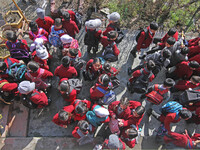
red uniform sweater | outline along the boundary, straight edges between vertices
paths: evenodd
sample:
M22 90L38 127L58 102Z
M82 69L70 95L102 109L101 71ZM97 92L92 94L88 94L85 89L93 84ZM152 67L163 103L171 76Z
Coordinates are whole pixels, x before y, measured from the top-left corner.
M5 84L1 87L1 91L3 91L11 93L15 93L17 91L18 85L17 83L9 83L6 79L1 79L0 82L0 84L4 82L8 82L8 83Z
M125 132L126 130L130 128L131 127L126 127L128 128L124 128L121 133L121 137L122 141L124 141L125 142L128 147L129 145L129 148L134 148L136 143L136 139L134 138L135 139L130 139Z
M177 77L184 79L190 79L191 75L192 77L193 71L189 66L189 61L184 61L176 65L176 70L174 72Z
M188 47L195 46L197 46L199 41L200 41L200 37L198 37L193 39L192 39L188 41Z
M199 86L200 86L200 83L194 84L189 80L179 80L174 87L179 90L182 91L186 90L190 88L195 88Z
M68 67L67 68L62 65L58 66L55 70L54 75L59 77L60 79L65 78L69 78L69 79L77 76L77 72L75 68L70 66Z
M74 35L77 34L79 33L79 30L75 22L71 20L67 21L63 20L63 28L68 32L66 33L72 37L76 36Z
M72 119L72 115L71 117L70 115L67 121L63 121L59 119L59 117L58 112L53 118L52 122L53 122L58 125L62 127L67 125L71 123ZM72 113L74 110L74 106L72 105L67 106L63 107L63 110L67 112Z
M106 28L106 29L103 33L104 36L107 36L107 33L116 29L110 26L111 23L109 23ZM115 25L114 24L114 26L115 26Z
M99 87L105 90L108 90L108 87L105 87L101 85L98 83L96 83L95 86L91 87L90 90L90 98L93 100L98 100L104 96L105 95L96 88Z
M44 69L49 70L49 65L48 67L47 60L49 59L40 59L38 56L37 58L36 51L34 51L31 55L33 56L31 56L34 61L38 63L40 67Z
M50 29L53 24L54 24L54 20L51 18L47 16L46 17L45 15L44 20L40 18L36 19L36 21L35 22L39 25L37 26L46 30L46 31L50 33Z
M48 32L42 28L38 28L38 31L36 32L29 31L29 37L33 42L36 38L39 38L39 36L37 36L38 35L38 32L40 33L40 35L42 35L45 36L48 39ZM40 30L40 31L39 31Z
M44 70L44 72L41 77L41 79L47 79L49 77L53 77L53 75L50 71L46 70ZM37 77L40 71L40 67L37 72L33 73L30 73L33 77ZM26 72L25 77L26 79L30 81L31 81L31 78L29 78Z
M167 40L170 36L166 33L164 37L161 39L161 43L159 43L159 47L160 45L163 49L164 48ZM178 31L176 31L176 33L171 37L175 38L176 42L178 39Z
M38 93L34 95L35 96L30 97L30 100L34 103L38 105L37 109L38 108L42 108L48 105L48 99L45 93L44 92L40 92L35 89L33 92L34 93Z
M93 64L93 62L94 60L92 59L89 60L86 65L86 71L89 71L91 74L94 74L96 76L96 75L99 75L99 73L102 73L102 64L97 72L94 68L92 64ZM98 72L100 72L98 73Z

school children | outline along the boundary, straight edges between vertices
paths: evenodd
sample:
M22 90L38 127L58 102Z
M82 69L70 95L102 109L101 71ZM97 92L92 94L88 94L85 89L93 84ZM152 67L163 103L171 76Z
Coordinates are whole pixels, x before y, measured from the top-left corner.
M94 19L96 20L92 20L86 21L85 26L86 33L84 39L84 44L87 45L87 51L90 55L91 49L94 55L95 53L96 55L97 50L98 52L98 47L101 37L101 35L102 31L97 28L101 26L101 20L99 19Z

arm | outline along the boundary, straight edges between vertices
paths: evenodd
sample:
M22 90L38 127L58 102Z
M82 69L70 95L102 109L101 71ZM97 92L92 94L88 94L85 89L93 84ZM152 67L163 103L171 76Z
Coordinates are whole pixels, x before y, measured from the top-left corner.
M142 44L145 38L145 32L143 32L145 31L141 32L141 34L138 40L137 45L137 51L140 51L141 47Z
M113 47L113 51L115 56L118 56L120 52L119 49L118 50L116 43Z

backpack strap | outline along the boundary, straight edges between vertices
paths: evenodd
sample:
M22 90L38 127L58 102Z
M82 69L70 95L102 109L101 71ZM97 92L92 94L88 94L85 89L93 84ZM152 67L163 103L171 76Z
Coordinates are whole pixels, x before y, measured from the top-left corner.
M7 58L8 67L9 66L13 64L11 60L9 59L11 58Z
M102 88L98 86L96 89L97 89L102 93L105 95L107 91Z

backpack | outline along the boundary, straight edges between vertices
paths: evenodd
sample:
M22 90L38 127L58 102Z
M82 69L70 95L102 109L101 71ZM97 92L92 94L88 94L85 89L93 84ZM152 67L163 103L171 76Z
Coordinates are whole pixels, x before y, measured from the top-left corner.
M103 56L107 55L108 54L113 54L113 46L117 43L114 42L105 47L103 52L102 55Z
M87 144L92 143L94 139L92 134L88 133L85 135L81 132L83 131L80 131L78 128L77 133L80 137L77 141L79 145L83 145Z
M55 26L52 26L51 28L51 32L49 36L49 41L54 47L58 47L62 45L62 42L61 42L59 34L64 33L64 31L62 30L55 31L54 27L55 29Z
M96 29L92 31L88 29L85 35L84 40L84 44L86 45L93 46L93 47L97 46L99 41L98 40L95 36L96 32L97 32Z
M145 37L144 41L148 38L149 34L148 30L146 29L140 29L137 35L136 36L136 42L138 42L138 40L142 32L145 32Z
M37 95L39 95L39 94L35 92L35 93L30 94L26 95L22 94L21 98L20 96L23 105L28 108L33 109L37 108L39 106L37 104L33 103L30 99L30 97Z
M25 79L25 74L27 70L27 66L21 63L13 63L13 64L9 66L8 71L8 75L14 79L14 81L19 82Z
M117 119L111 119L108 125L109 125L109 130L110 128L111 133L115 134L116 132L119 136L120 133L120 130L118 124L119 123Z
M77 26L79 29L80 30L82 26L83 22L83 15L82 15L78 12L74 11L75 13L75 22Z
M200 92L195 90L188 90L184 91L184 92L180 94L178 100L179 98L179 103L182 105L187 107L188 106L189 108L189 103L195 103L200 102Z
M107 26L115 29L116 32L117 30L118 35L117 39L115 41L117 44L121 42L123 39L125 35L124 34L122 30L118 27L113 24L110 24Z
M43 42L47 42L48 41L46 37L45 37L43 33L42 35L42 28L39 28L37 36L36 33L35 35L32 31L28 32L35 38L33 40L34 42L36 38L41 38L45 41Z
M169 89L166 89L162 91L160 91L158 87L160 85L156 84L155 85L155 90L151 91L151 92L146 94L147 100L152 103L156 105L158 105L163 102L164 99L163 94L164 94L169 91L167 90Z
M183 106L177 102L173 101L169 101L169 102L162 106L161 109L162 114L165 116L169 113L176 113L176 121L179 117L179 114L178 116L179 110L182 110Z
M151 71L149 74L145 74L144 75L143 70L142 68L141 73L142 75L136 79L136 80L133 84L132 82L132 87L134 91L134 92L142 94L146 93L149 81L149 77L151 77L153 73Z
M99 87L96 88L100 91L100 92L104 94L103 98L100 99L99 102L101 105L108 105L113 102L116 101L116 95L113 90L111 90L107 91Z
M70 86L73 86L71 87L77 91L77 93L80 93L81 89L83 85L81 80L77 79L69 79L67 80Z
M78 57L74 58L76 59L71 59L71 66L73 66L77 71L77 72L81 70L86 62Z

